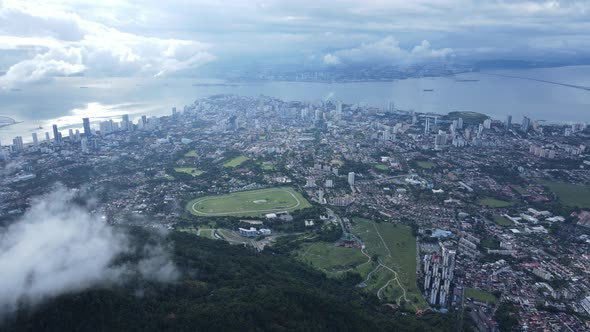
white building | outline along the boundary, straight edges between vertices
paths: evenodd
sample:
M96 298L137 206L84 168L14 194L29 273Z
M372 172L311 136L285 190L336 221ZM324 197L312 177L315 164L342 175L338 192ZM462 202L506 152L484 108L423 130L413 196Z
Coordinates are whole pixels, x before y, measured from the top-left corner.
M353 172L349 172L348 175L348 183L352 186L354 186L355 182L355 173Z

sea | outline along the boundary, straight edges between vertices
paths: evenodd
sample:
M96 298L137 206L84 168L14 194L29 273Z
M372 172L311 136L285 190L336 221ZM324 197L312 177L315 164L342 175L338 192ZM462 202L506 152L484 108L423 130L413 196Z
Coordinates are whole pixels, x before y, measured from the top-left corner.
M495 119L504 120L508 114L513 116L513 122L519 122L523 116L552 123L586 122L590 120L590 66L571 66L565 67L518 70L505 70L465 73L450 77L437 77L415 78L390 81L334 83L273 81L257 82L227 82L215 79L170 78L110 78L65 77L17 89L0 89L0 116L8 116L19 123L0 128L0 144L8 145L15 136L23 136L25 142L30 142L32 133L37 132L42 140L46 131L51 132L51 124L57 124L66 137L68 128L81 128L82 117L90 117L96 127L96 122L106 119L120 119L123 114L129 114L133 120L143 115L170 115L172 106L180 109L198 99L217 94L233 94L251 96L265 95L286 100L311 101L336 99L348 104L362 104L385 108L392 101L396 109L445 114L452 111L472 111L484 113Z

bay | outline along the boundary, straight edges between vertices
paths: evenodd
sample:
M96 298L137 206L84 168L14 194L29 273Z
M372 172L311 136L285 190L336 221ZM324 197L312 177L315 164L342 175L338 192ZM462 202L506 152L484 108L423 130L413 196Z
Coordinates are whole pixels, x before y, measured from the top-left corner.
M16 135L22 135L25 141L31 141L31 133L37 132L42 140L45 131L51 131L51 124L57 124L64 133L69 128L80 128L83 117L90 117L94 123L103 119L120 119L123 114L130 114L132 119L144 116L171 114L171 108L175 106L179 109L199 98L217 94L234 94L252 96L265 95L282 99L307 101L337 99L347 103L363 103L384 108L391 100L398 109L424 112L447 113L451 111L474 111L484 113L494 118L503 120L509 114L513 116L513 122L519 122L523 116L551 122L586 122L590 117L590 91L572 86L590 87L590 66L565 67L524 70L506 70L483 73L478 72L461 74L454 77L429 77L380 82L323 83L313 82L287 82L283 81L226 83L216 79L166 78L96 78L74 77L58 78L50 82L28 86L18 90L0 90L0 116L8 116L22 123L0 128L0 142L6 146ZM549 82L573 85L569 86L553 84Z

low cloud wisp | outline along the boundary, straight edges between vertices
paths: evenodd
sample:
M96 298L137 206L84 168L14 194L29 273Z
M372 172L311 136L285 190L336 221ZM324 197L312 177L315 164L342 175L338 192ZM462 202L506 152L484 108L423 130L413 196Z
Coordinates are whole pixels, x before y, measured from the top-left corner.
M29 210L15 223L4 229L0 229L0 269L2 276L0 283L0 317L4 317L13 313L23 306L32 306L62 294L83 290L96 286L105 286L123 283L133 277L140 277L146 280L162 282L170 282L175 280L179 274L165 247L161 245L148 246L142 249L143 258L137 263L114 264L115 258L134 252L129 236L110 226L101 218L91 215L88 211L72 202L75 196L73 191L62 188L58 188L51 193L35 200Z

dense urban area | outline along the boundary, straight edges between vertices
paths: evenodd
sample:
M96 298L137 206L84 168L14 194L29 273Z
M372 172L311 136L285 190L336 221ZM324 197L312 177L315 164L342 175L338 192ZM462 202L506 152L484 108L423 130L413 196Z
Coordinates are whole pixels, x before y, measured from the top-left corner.
M532 331L582 331L590 328L590 130L585 123L552 124L530 118L497 120L476 112L452 112L448 114L428 114L398 109L393 101L380 107L363 104L345 104L337 100L307 102L285 101L263 96L257 98L215 94L162 117L123 118L114 120L80 119L80 128L52 128L51 132L34 134L29 145L20 137L0 144L0 221L7 225L24 214L33 199L58 185L76 189L93 197L92 212L111 224L147 228L166 228L173 232L187 233L255 253L268 251L290 257L334 279L347 280L352 291L364 292L392 312L419 317L433 312L453 320L457 330L509 331L515 328Z

